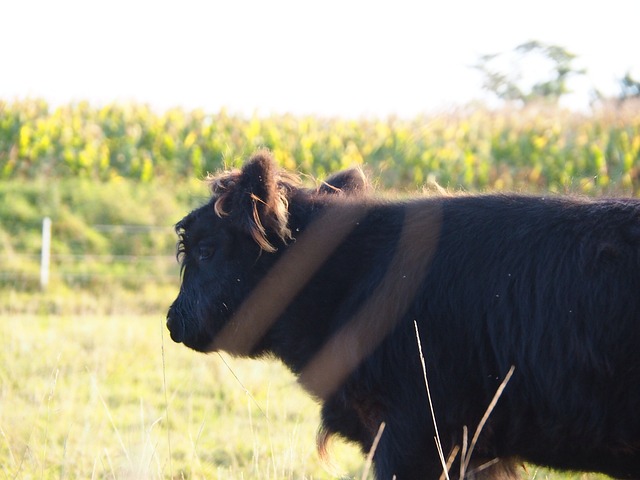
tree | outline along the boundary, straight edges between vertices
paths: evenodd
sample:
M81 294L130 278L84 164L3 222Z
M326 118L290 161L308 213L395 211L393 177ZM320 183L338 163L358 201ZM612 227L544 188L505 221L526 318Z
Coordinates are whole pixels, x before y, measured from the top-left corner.
M484 75L483 88L493 93L500 99L507 101L519 101L525 104L540 101L551 103L556 103L562 95L570 92L567 86L567 82L570 77L585 74L585 69L576 69L573 65L576 55L557 45L551 45L533 40L517 46L512 52L484 55L480 56L478 63L472 67L478 70ZM525 67L534 65L534 73L525 74ZM541 73L546 73L546 78L538 79ZM544 68L548 72L541 72ZM506 70L504 66L507 61ZM503 67L499 68L500 63Z
M620 85L621 91L619 96L619 100L623 101L634 98L640 98L640 81L635 80L628 71L620 81Z

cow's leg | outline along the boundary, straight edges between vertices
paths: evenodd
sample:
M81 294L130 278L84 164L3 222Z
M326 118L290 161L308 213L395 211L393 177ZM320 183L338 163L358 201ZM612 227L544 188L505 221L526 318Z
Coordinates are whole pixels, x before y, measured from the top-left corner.
M421 429L407 430L407 425L399 426L391 424L387 424L377 446L374 457L376 480L389 480L393 479L402 480L438 480L442 472L442 466L434 442L430 442L422 435L415 435Z

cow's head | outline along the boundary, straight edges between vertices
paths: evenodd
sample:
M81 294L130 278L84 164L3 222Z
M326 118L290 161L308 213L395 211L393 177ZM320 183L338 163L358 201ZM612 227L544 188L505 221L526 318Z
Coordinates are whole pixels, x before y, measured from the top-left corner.
M211 351L217 348L214 344L215 337L238 310L254 288L303 229L304 218L300 226L292 224L292 209L296 203L296 216L305 215L304 204L322 205L322 200L344 195L351 196L362 194L367 188L366 179L359 169L346 170L330 177L315 190L301 189L295 176L279 169L269 153L262 150L250 158L242 169L224 173L210 180L212 196L209 202L195 210L175 225L179 239L177 250L182 269L182 282L179 295L168 310L167 324L173 340L199 351Z

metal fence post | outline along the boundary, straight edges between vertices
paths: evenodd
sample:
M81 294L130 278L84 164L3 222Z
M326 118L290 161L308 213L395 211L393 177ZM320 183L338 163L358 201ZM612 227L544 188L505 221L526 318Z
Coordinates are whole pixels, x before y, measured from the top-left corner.
M51 238L51 220L48 216L43 219L42 230L42 244L41 257L40 280L40 285L43 290L47 288L49 281L50 260Z

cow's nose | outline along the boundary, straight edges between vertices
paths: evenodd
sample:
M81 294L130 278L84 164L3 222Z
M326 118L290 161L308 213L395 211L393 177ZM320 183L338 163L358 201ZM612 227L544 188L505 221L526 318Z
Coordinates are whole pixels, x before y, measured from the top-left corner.
M185 330L184 323L181 318L177 317L173 311L173 309L170 309L167 315L167 327L170 333L171 338L174 342L179 343L184 342Z

